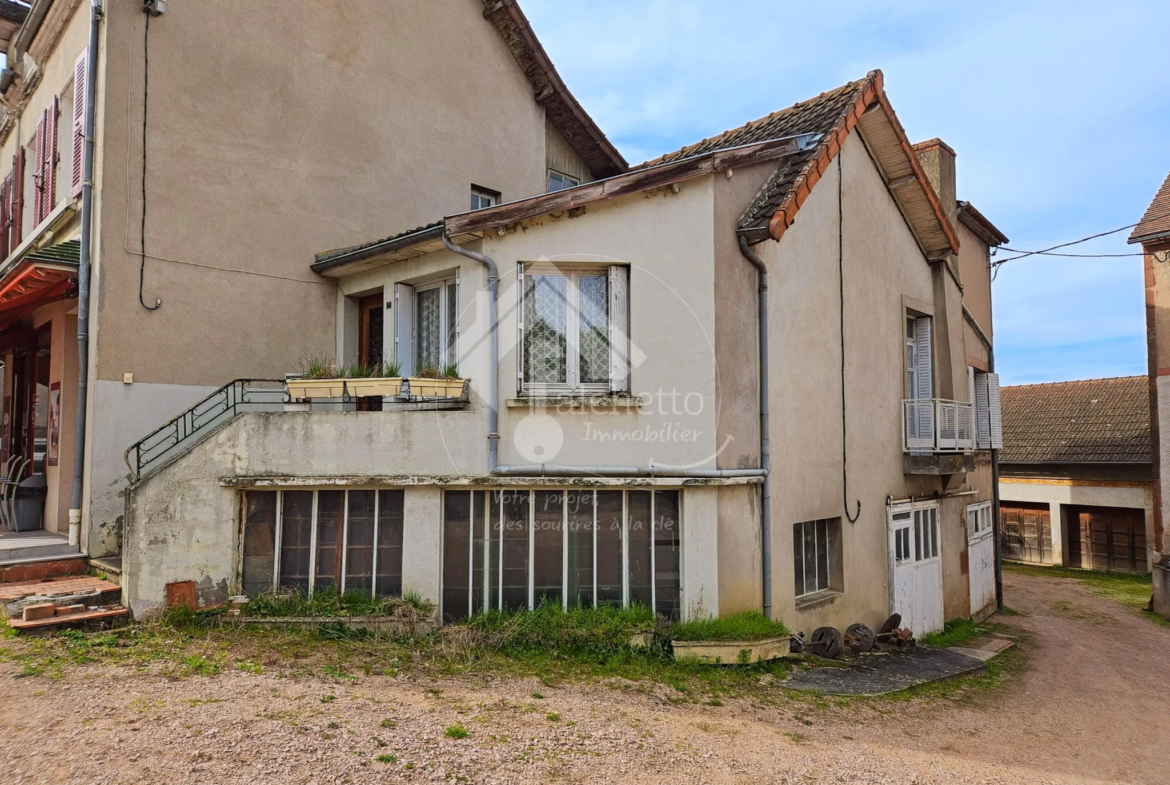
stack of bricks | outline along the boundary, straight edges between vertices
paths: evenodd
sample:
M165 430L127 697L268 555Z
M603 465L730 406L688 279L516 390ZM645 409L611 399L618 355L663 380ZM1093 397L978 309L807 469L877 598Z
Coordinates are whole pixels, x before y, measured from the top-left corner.
M22 620L27 622L41 620L58 616L66 616L86 612L87 606L83 604L76 604L65 606L57 606L50 602L24 606L22 614Z

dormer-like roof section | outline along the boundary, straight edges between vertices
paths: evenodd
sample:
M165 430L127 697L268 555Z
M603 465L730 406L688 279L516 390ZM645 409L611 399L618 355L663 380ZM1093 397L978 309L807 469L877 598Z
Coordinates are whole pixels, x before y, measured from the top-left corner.
M627 171L629 165L567 88L532 29L527 19L515 0L483 0L485 18L495 26L533 87L534 99L544 107L547 119L582 159L596 180L611 177Z

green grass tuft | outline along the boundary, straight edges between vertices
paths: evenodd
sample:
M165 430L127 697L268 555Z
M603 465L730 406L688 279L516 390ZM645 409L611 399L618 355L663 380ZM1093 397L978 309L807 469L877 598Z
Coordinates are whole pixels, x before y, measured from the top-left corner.
M637 633L653 632L658 621L652 609L639 605L623 608L613 606L563 609L559 603L545 601L536 610L513 612L493 611L468 621L466 626L479 635L484 645L506 654L517 656L554 653L559 657L599 661L629 658L632 654L631 637Z
M946 622L943 631L926 635L919 639L919 643L935 647L944 647L961 646L974 638L991 634L994 628L979 624L968 618L959 618Z
M669 635L672 640L687 641L755 641L788 636L789 631L783 623L771 620L758 611L746 611L719 618L709 618L675 623L670 629Z
M432 613L433 605L416 593L406 592L402 597L372 598L368 592L354 590L338 593L332 586L315 590L310 596L305 590L258 594L242 607L242 615L252 617L317 617L340 616L369 616L378 615L401 616L412 611L426 615Z
M469 731L461 723L457 723L454 725L446 727L444 732L447 737L454 739L461 739L465 738L469 735Z

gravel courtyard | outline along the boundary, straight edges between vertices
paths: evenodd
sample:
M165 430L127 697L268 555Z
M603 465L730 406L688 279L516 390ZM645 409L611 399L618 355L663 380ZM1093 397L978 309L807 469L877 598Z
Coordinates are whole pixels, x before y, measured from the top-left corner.
M708 703L678 703L672 688L638 683L543 683L539 679L399 676L283 676L270 667L260 674L237 671L173 679L123 666L97 663L67 666L60 677L12 678L20 668L11 658L0 662L0 771L6 785L37 783L321 783L442 782L531 783L1009 783L1166 782L1165 740L1170 737L1170 709L1157 686L1170 670L1170 629L1093 592L1077 580L1006 575L1006 602L1024 615L1002 618L1020 632L1027 664L994 687L971 686L911 700L828 701L809 696L787 697L778 689ZM10 639L1 643L16 651L26 642Z

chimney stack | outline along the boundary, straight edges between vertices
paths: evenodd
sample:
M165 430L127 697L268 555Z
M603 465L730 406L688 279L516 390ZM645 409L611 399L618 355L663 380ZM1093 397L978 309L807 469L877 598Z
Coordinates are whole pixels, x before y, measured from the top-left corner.
M927 178L938 196L944 213L954 227L957 221L957 197L955 177L955 161L956 155L953 149L940 139L935 138L913 145L914 150Z

